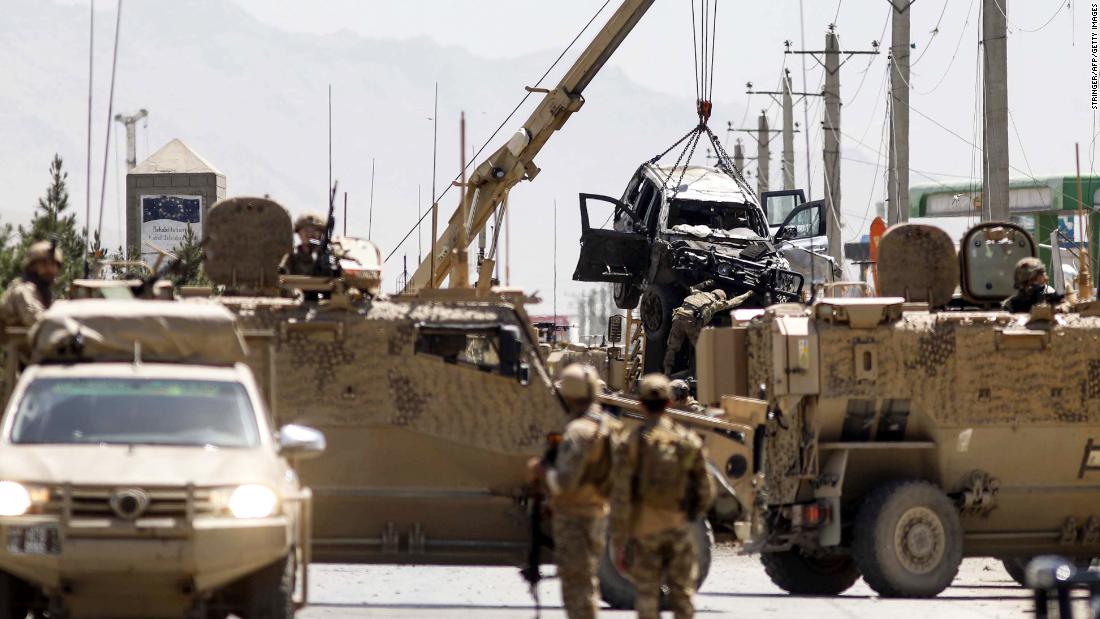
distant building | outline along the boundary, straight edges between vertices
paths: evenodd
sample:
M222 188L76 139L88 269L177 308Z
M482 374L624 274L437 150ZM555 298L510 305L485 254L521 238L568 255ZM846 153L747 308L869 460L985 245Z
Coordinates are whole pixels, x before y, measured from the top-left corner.
M211 206L226 196L226 180L224 175L179 139L173 139L127 173L127 203L126 243L128 252L139 251L146 262L153 264L160 253L157 249L170 252L181 244L190 227L196 241L201 240L206 213Z

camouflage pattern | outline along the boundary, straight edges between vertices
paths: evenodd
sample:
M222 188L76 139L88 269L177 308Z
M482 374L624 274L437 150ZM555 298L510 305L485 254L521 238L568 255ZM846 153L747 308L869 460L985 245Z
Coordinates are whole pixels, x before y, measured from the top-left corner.
M919 477L933 481L950 495L962 497L962 523L967 537L966 555L1051 553L1096 555L1100 550L1100 502L1093 490L1100 479L1100 454L1094 446L1100 438L1100 347L1100 312L1084 305L1081 312L1054 315L1052 320L1030 322L1030 315L996 311L930 312L926 310L886 312L878 324L856 328L842 317L848 299L831 299L808 309L776 305L749 326L748 355L749 384L764 384L778 414L768 422L764 470L783 473L766 475L764 493L770 505L792 504L822 472L827 456L818 446L864 442L876 446L901 441L929 446L921 449L852 451L844 481L844 503L855 509L863 492L890 477ZM806 350L805 389L792 389L791 367L801 362L787 351ZM1023 530L1051 532L1046 541L996 534Z
M279 265L279 273L290 275L313 275L315 271L316 261L315 257L310 247L302 244L300 244L295 247L294 251L285 255Z
M670 373L676 356L686 339L694 345L698 339L701 329L708 326L716 313L738 307L751 296L752 292L745 293L731 299L726 299L724 291L718 290L709 292L701 289L711 282L706 282L690 289L691 293L684 301L682 305L673 311L667 348L663 363L663 369L666 374Z
M691 533L694 518L707 512L714 499L714 488L705 468L706 451L697 435L675 422L666 413L650 418L642 425L630 431L616 447L612 472L611 539L616 548L628 547L630 570L636 589L635 606L640 617L658 617L660 584L664 582L670 587L669 599L677 618L693 616L692 597L697 576L697 556Z
M562 602L569 619L590 619L596 617L598 606L598 588L597 569L599 558L604 551L607 522L607 516L572 515L555 511L552 520L552 529L555 549L554 556L562 591Z
M29 327L33 325L41 314L51 305L52 297L48 293L50 289L44 288L47 294L43 295L43 288L23 277L16 277L0 297L0 317L4 325Z
M629 571L635 586L635 608L639 619L658 619L660 615L660 597L662 583L668 586L668 606L676 619L688 619L694 616L693 598L698 578L698 552L692 534L692 524L687 524L633 540L629 552L631 556Z

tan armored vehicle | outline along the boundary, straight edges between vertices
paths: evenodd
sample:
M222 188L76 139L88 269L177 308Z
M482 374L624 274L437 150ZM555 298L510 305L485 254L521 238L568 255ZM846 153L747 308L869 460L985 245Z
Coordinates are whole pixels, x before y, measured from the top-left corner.
M1095 303L1078 305L1072 313L1054 313L1049 305L1038 305L1028 314L1008 314L998 304L1012 291L1013 267L1020 258L1035 254L1035 245L1025 230L1009 224L982 224L963 237L961 257L945 233L930 226L906 225L893 228L881 239L879 275L884 298L825 298L811 308L778 305L732 329L708 331L702 346L727 350L733 363L711 369L706 380L723 384L722 392L760 399L768 414L754 464L766 479L758 494L754 540L771 580L791 593L837 595L861 577L883 596L935 596L952 582L962 556L999 556L1013 572L1029 557L1050 552L1086 560L1100 555L1100 346L1100 311Z
M300 475L314 492L313 558L325 562L482 565L523 565L531 538L525 472L527 459L542 454L548 433L560 432L567 420L524 308L525 296L514 290L427 290L418 295L386 298L363 293L352 279L284 278L284 288L322 292L320 301L275 296L276 264L291 245L291 219L283 208L268 200L238 197L215 204L207 217L206 273L229 291L217 300L236 314L250 342L251 358L278 423L304 423L325 432L330 444L323 457L302 464ZM746 480L752 438L752 427L680 412L674 413L704 435L722 495L710 519L714 526L729 529L748 512L736 497ZM606 594L617 605L631 604L630 585L605 562ZM623 417L641 419L625 400ZM700 538L709 540L706 522L700 524Z
M247 351L231 314L211 302L81 300L55 303L32 331L32 361L16 382L0 432L0 617L23 617L29 610L52 617L226 617L292 617L299 600L293 599L297 570L308 565L309 495L287 461L322 451L325 439L313 429L289 426L276 431L251 370L241 362Z

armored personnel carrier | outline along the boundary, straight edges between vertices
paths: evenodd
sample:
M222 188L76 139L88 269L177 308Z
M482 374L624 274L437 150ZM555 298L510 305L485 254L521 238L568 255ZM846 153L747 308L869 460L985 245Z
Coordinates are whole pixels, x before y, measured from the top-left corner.
M58 302L47 311L31 333L31 361L15 383L0 430L0 616L99 617L292 617L303 600L294 598L299 571L304 579L309 559L309 490L298 481L290 462L323 451L325 438L314 430L296 426L274 427L251 370L241 362L247 353L232 314L210 302L83 300Z
M251 359L277 423L309 424L328 436L328 448L321 458L302 463L299 473L313 491L313 559L320 562L521 566L525 562L531 537L525 461L544 452L547 434L561 431L567 419L524 307L527 297L515 290L438 289L392 298L363 293L351 278L285 278L280 291L275 266L292 245L291 219L283 208L270 200L237 197L215 204L207 217L206 269L210 278L228 290L216 300L236 315L250 344ZM699 523L700 539L709 544L708 526L729 530L750 512L739 498L747 483L752 427L677 411L673 413L704 436L721 496L708 521ZM616 605L631 605L631 586L605 561L606 596ZM622 416L631 424L642 418L622 401ZM294 288L322 293L316 302L294 292Z
M753 536L771 580L791 593L830 595L844 591L860 577L883 596L935 596L951 583L964 556L1000 557L1013 569L1033 555L1053 553L1085 560L1100 555L1100 398L1100 305L1085 302L1062 314L1044 304L1023 315L1001 311L998 304L1011 292L1016 261L1037 251L1026 231L1012 224L981 224L964 235L960 256L944 231L911 223L889 229L880 246L879 276L883 297L823 299L812 307L778 304L730 329L705 331L706 346L739 340L744 347L726 347L732 362L705 375L724 382L720 390L767 409L753 463L765 480L758 488Z

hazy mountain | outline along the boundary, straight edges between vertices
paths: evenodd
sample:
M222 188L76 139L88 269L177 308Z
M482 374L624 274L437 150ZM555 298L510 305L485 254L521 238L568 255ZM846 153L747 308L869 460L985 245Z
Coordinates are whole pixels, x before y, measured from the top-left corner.
M485 60L426 39L379 41L344 32L329 36L287 34L260 23L228 1L188 0L168 2L127 2L123 11L114 111L150 110L148 129L139 131L139 160L172 138L180 138L227 175L229 195L269 194L294 211L324 208L328 171L327 86L333 84L333 174L349 197L348 233L368 234L371 160L376 160L372 235L387 255L417 218L417 184L422 185L422 205L429 204L432 161L432 84L440 82L438 184L442 189L457 172L459 111L467 113L469 144L479 146L555 58L559 50L505 60ZM579 229L576 195L580 190L618 195L635 167L679 138L694 123L693 102L645 90L616 70L607 70L588 88L585 107L553 138L536 162L543 170L535 182L520 185L512 194L511 282L540 292L549 311L553 281L553 201L558 201L558 311L569 308ZM5 221L26 221L47 180L46 167L53 152L62 153L69 170L73 203L84 209L88 52L88 8L37 0L3 0L0 41L0 215ZM114 12L96 14L96 84L93 123L93 222L98 210ZM115 125L109 159L103 231L108 244L116 244L119 201L116 194L121 125ZM387 265L387 290L407 254L410 272L415 267L418 250L415 233ZM489 149L512 135L529 113L537 94L506 125ZM741 118L742 108L717 101L724 117ZM440 203L444 222L455 205L453 193ZM552 87L577 50L546 81ZM426 225L421 238L430 243Z

